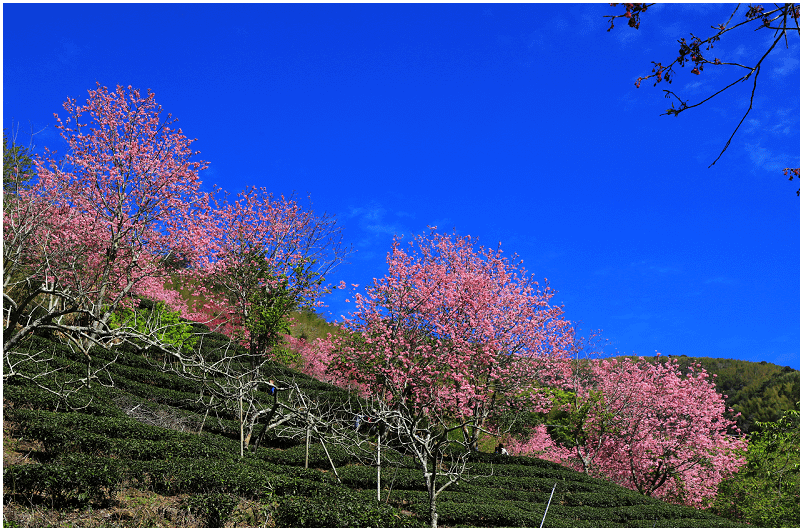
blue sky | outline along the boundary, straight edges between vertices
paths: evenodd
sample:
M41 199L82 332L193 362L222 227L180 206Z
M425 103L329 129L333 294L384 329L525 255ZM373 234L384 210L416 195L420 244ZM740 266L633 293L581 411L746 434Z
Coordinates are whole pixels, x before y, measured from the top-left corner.
M334 214L357 251L331 280L365 285L386 272L385 258L394 234L415 235L430 225L479 238L482 244L518 254L537 280L548 279L568 318L610 340L605 353L707 356L771 362L800 369L800 247L797 236L800 199L779 169L800 164L797 88L800 84L800 50L797 35L765 61L753 110L721 161L708 170L746 109L750 90L745 85L677 118L659 116L669 105L659 87L634 88L636 77L650 73L650 60L670 62L677 53L676 40L692 31L706 37L712 25L726 21L733 5L704 4L658 5L647 12L638 31L619 24L609 34L604 16L620 12L606 4L392 5L3 4L3 128L20 125L20 138L36 130L35 145L64 150L52 119L68 96L83 101L96 83L151 88L165 111L173 114L210 166L201 179L235 193L251 184L310 200L313 210ZM697 77L682 69L670 88L694 103L734 74L710 68ZM746 62L767 44L769 35L747 29L718 43L712 55ZM331 320L352 310L342 291L325 299Z

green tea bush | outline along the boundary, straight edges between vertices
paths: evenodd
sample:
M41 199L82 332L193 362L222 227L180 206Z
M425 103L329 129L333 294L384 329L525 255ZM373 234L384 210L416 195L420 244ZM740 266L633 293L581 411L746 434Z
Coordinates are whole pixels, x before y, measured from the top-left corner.
M163 459L226 458L238 452L237 442L218 435L205 434L201 436L144 424L132 418L106 418L80 413L62 413L42 411L14 410L9 417L19 423L13 433L31 440L38 440L43 444L45 452L55 455L74 452L111 455L121 458L142 460Z
M75 454L65 456L55 462L14 465L4 470L3 478L4 488L9 489L11 494L20 494L30 499L38 494L47 499L52 507L75 506L85 506L92 502L98 503L113 497L120 488L124 471L117 460L92 457L85 455Z
M612 507L645 505L656 503L656 499L645 496L633 491L629 491L618 489L613 490L595 487L596 491L575 491L564 493L562 497L566 504L573 506Z
M308 463L310 468L330 469L331 466L325 451L326 448L337 469L350 463L353 459L344 449L331 444L326 444L325 448L319 443L309 445L309 459ZM297 444L297 441L293 441L293 446L283 450L277 450L265 448L261 448L257 451L257 455L261 458L277 464L288 465L302 468L305 464L305 459L306 451L305 444Z
M204 524L204 527L217 528L224 527L224 523L229 517L238 503L238 498L230 494L216 493L209 494L200 494L191 496L185 503L187 511L200 517Z
M531 527L540 525L542 515L528 512L509 505L491 501L483 503L478 500L472 502L462 503L443 501L437 502L437 512L439 516L439 525L446 526L495 527ZM411 507L418 515L426 515L430 512L427 502Z
M289 496L280 500L273 514L277 527L313 527L317 528L340 527L376 527L380 528L415 527L422 527L424 523L415 518L401 514L398 510L391 506L374 500L370 502L353 495L348 492L334 498L310 498L295 496Z
M142 384L149 385L163 389L180 392L198 394L202 386L196 382L180 376L155 370L151 367L132 367L128 366L123 363L116 363L110 371L115 378L121 377L138 382Z
M15 408L24 408L47 411L64 410L79 410L89 414L116 417L125 416L123 412L116 406L110 398L108 389L95 384L90 388L84 388L69 395L69 398L65 400L57 395L30 382L15 385L11 382L5 382L3 389L3 399L13 404ZM58 383L54 378L38 380L41 385L49 385L53 388L58 388Z
M455 491L464 492L469 494L477 499L499 499L511 501L519 501L539 503L547 503L550 496L550 492L542 491L525 491L513 489L492 488L475 486L463 481L451 488ZM558 501L560 498L557 492L553 499Z
M470 478L469 482L474 485L478 486L529 491L545 491L550 492L555 481L547 478L527 477L497 476L485 476Z

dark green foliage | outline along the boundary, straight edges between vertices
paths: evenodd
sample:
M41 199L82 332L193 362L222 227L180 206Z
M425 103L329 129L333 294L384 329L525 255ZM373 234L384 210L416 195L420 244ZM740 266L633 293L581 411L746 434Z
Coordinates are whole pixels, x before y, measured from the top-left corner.
M16 143L13 138L9 144L6 129L3 132L3 191L5 196L17 194L19 190L25 188L34 174L33 160L30 157L29 149Z
M447 527L456 526L483 527L495 527L494 522L501 520L514 520L514 515L508 513L516 513L515 509L511 509L507 513L510 518L501 517L499 513L500 507L487 503L481 503L477 501L473 503L460 503L441 500L437 503L438 525ZM421 515L427 514L428 508L427 499L410 506L410 510ZM503 527L519 527L524 524L506 524L496 524Z
M255 457L279 464L300 467L304 466L306 450L304 444L298 445L295 440L295 445L284 450L279 450L268 448L261 448L255 453ZM309 451L309 468L322 468L326 469L330 468L330 462L321 443L310 444ZM334 466L339 467L349 464L354 458L343 449L331 444L326 444L327 451L333 462Z
M398 468L390 467L384 467L382 470L382 481L385 487L391 484L394 489L403 490L416 490L425 491L425 486L424 478L421 471L417 469ZM366 489L375 489L377 482L377 469L372 467L364 466L348 466L338 471L343 484L351 488Z
M277 509L273 513L277 527L307 527L311 528L340 527L376 527L380 528L415 527L423 527L424 523L416 518L401 514L399 510L389 505L377 501L373 492L366 496L361 493L343 491L334 497L320 497L310 498L294 496L286 497L279 501Z
M752 436L746 456L747 464L732 477L721 484L713 509L720 515L761 527L800 527L800 401L795 410L790 410L777 422L757 423L757 430Z
M123 468L116 459L98 458L80 454L72 454L50 463L42 463L12 466L4 470L3 478L4 488L15 494L20 494L29 498L40 495L51 507L74 506L85 506L92 502L98 503L113 496L119 490L123 476Z
M232 495L220 493L214 493L210 494L202 494L191 496L187 501L185 505L187 510L192 513L201 517L205 527L217 528L222 527L238 503L238 499Z

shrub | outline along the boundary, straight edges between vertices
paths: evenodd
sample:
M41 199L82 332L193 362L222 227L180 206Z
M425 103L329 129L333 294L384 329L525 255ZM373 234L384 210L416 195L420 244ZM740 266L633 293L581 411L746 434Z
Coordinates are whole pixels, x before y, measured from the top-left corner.
M217 528L224 527L224 524L238 503L238 499L233 495L221 493L213 493L209 494L200 494L191 496L185 503L186 509L191 513L198 516L203 522L205 527Z
M279 501L277 509L272 513L277 527L313 527L317 528L336 527L377 527L381 528L414 527L422 527L424 524L415 518L401 514L397 509L389 505L374 500L370 502L348 492L344 492L335 498L308 498L296 496L288 496Z
M142 304L138 309L120 308L113 314L108 325L113 329L129 327L142 334L150 334L152 330L160 342L179 348L185 352L191 352L197 342L197 337L192 334L192 325L181 319L180 312L172 311L162 301L154 304Z
M20 494L29 498L39 494L49 500L52 507L60 507L69 505L85 506L92 502L100 502L113 497L120 488L123 475L123 469L116 460L90 457L85 455L77 454L66 456L56 462L14 465L4 471L4 484L14 494Z

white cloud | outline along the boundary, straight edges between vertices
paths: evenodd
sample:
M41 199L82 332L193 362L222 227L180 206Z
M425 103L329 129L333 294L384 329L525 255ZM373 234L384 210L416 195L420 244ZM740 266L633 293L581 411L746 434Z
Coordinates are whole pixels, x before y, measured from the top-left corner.
M778 65L771 70L771 77L776 78L782 78L796 70L800 64L800 60L793 57L777 57Z
M747 144L746 146L746 150L749 154L750 160L758 167L768 171L776 171L782 168L781 161L788 160L788 157L773 154L773 152L759 145Z
M377 243L376 237L381 239L381 246L383 243L383 237L388 236L411 234L411 231L398 219L407 218L413 218L414 214L404 211L389 211L380 204L373 202L366 206L350 207L347 212L342 217L346 219L352 219L356 220L358 228L368 234L360 243L361 248L368 247L373 243Z

